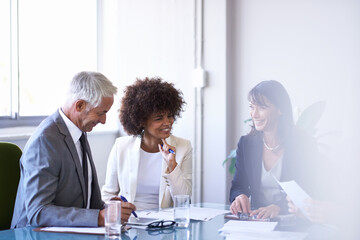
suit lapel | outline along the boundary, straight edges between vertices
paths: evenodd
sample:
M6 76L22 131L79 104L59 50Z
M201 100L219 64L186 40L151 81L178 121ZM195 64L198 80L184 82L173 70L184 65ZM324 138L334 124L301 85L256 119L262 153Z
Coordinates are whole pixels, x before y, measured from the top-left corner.
M83 193L83 202L85 207L86 205L85 186L85 182L79 156L74 142L68 129L65 123L60 115L58 111L56 111L54 115L54 120L58 127L60 133L64 135L64 141L70 152L72 156L72 159L75 165L77 174L80 182ZM90 149L89 146L88 149Z

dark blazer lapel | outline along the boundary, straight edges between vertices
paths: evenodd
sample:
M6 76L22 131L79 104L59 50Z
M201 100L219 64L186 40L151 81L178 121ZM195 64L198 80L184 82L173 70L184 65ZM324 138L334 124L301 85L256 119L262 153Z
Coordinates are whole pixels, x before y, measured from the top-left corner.
M64 141L66 144L72 156L72 160L73 160L75 165L77 174L80 181L81 187L83 191L83 194L84 206L88 205L86 203L87 201L85 195L85 182L83 174L83 172L77 150L75 144L67 127L65 123L60 115L58 111L57 111L56 111L54 115L53 113L54 121L58 127L60 133L64 135Z
M263 150L261 142L261 139L259 135L255 135L257 136L252 136L249 140L249 144L247 154L249 156L247 156L251 163L251 169L249 169L249 172L251 172L251 181L250 185L254 187L253 188L252 192L254 192L254 189L260 189L261 176L262 162L262 154Z

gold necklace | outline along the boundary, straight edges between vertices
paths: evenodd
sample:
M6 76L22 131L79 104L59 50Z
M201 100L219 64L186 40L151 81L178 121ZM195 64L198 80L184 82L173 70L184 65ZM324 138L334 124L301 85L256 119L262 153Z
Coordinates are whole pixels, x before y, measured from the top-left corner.
M264 146L268 149L268 150L273 151L277 150L280 146L280 144L277 145L273 147L269 147L266 143L264 139L265 138L262 138Z

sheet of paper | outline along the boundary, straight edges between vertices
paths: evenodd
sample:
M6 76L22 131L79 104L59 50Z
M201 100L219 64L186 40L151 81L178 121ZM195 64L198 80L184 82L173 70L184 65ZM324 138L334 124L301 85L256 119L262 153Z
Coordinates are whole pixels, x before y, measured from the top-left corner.
M305 198L306 199L312 198L294 181L282 182L279 181L275 178L278 183L293 202L300 210L304 216L308 218L308 216L304 208L306 205L304 202Z
M163 219L153 218L144 218L140 217L137 219L134 217L132 216L128 219L127 224L127 225L131 226L135 225L146 226L151 223L154 222L162 220Z
M149 210L137 211L137 214L139 218L153 218L161 220L173 220L173 209L164 209L159 211Z
M225 214L230 212L229 210L225 210L209 208L205 208L190 206L190 219L195 220L207 221L219 215ZM160 211L146 210L137 212L138 216L141 218L155 218L165 220L172 220L174 219L173 214L173 209L168 208L170 209L164 209Z
M228 210L217 209L211 208L203 208L190 206L190 218L194 220L208 221L217 216L229 213L231 212Z
M307 233L299 232L294 232L276 231L273 231L269 232L239 232L232 234L224 235L222 235L226 237L226 240L242 240L246 239L257 240L261 240L265 239L270 240L302 240L306 238L308 234Z
M248 232L258 232L256 233L263 232L269 232L273 231L277 224L277 222L266 222L248 221L244 221L230 220L224 224L223 228L219 229L219 232L225 235Z
M53 232L57 232L72 233L76 233L95 234L99 234L104 235L105 233L105 227L43 227L45 228L41 228L40 231Z

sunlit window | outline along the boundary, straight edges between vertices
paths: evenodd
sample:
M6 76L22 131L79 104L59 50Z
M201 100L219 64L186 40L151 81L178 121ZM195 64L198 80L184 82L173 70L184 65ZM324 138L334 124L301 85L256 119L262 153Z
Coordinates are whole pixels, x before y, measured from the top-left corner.
M0 45L1 54L0 59L0 117L15 116L19 118L33 116L44 116L53 113L63 102L66 92L67 84L76 73L83 70L97 71L97 0L18 0L16 4L9 6L9 2L14 3L14 1L0 1L0 30L2 34ZM13 95L11 90L12 82L17 82L13 85L18 87ZM17 31L17 39L10 38L12 31ZM18 47L16 51L10 53L10 45ZM11 19L16 19L17 25L11 24ZM17 14L15 18L10 14ZM11 74L15 70L17 74Z
M10 73L10 15L10 1L0 1L0 31L1 35L0 40L0 116L5 116L10 117L11 111L11 96Z

